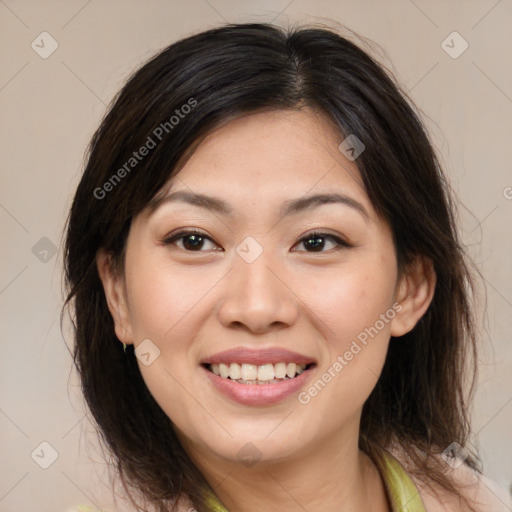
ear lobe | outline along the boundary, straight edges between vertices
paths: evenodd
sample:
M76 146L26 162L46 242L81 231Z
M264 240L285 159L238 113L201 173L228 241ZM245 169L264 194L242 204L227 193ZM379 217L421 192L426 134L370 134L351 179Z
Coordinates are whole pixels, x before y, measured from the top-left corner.
M133 344L133 335L126 300L126 292L123 279L115 270L113 263L111 254L100 248L96 256L96 262L99 275L102 282L107 304L114 321L116 335L120 341L126 344Z
M436 284L436 275L431 260L422 256L418 256L407 267L397 287L396 299L403 308L396 314L391 323L391 336L398 337L403 335L411 331L427 310L433 298Z

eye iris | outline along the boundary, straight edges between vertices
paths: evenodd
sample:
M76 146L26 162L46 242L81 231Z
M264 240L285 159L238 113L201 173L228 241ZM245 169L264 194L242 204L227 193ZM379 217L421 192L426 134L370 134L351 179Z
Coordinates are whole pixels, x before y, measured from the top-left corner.
M190 233L182 236L183 245L185 249L190 250L196 250L201 249L204 243L204 236L200 234ZM303 240L304 246L309 249L315 252L321 252L325 245L325 241L326 237L319 235L312 235L307 238Z
M196 249L201 248L204 242L204 240L203 236L195 234L190 234L183 237L183 244L185 248L190 249L188 248Z
M314 251L319 251L324 247L325 241L325 237L317 236L312 236L310 237L304 241L305 245L305 246L310 248Z

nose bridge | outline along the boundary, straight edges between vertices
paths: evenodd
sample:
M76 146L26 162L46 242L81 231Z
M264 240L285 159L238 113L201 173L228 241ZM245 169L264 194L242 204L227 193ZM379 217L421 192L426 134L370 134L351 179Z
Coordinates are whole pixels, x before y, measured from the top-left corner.
M237 255L234 259L234 270L238 276L242 285L242 289L252 293L251 294L264 292L272 295L273 289L276 285L276 279L275 272L270 271L272 267L276 267L276 259L269 247L265 251L262 246L260 250L251 245L251 242L246 242L237 247Z
M234 323L245 324L250 330L261 331L277 325L290 324L295 321L297 314L296 302L293 294L283 281L282 277L283 273L279 271L280 266L276 256L270 248L265 248L252 237L247 237L236 249L237 254L233 255L233 265L219 311L220 320L227 326Z
M271 271L271 267L276 267L275 255L272 254L272 249L268 247L264 249L262 245L254 240L252 237L249 237L236 248L237 255L234 258L233 267L234 279L237 279L237 294L240 294L239 299L246 301L246 306L255 306L259 303L264 301L267 306L278 297L276 296L283 292L275 289L283 285L276 278L275 272Z

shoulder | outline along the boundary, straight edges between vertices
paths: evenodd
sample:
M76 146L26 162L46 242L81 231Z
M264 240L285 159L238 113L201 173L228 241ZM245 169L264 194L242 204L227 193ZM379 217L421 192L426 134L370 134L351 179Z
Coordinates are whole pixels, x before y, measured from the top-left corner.
M472 505L476 512L512 512L512 496L506 489L487 477L474 471L464 463L449 465L443 461L440 456L436 456L441 464L442 461L446 468L445 474L452 479L453 483ZM435 482L426 483L411 473L412 467L412 462L402 449L395 446L387 449L404 467L417 487L427 512L471 512L468 508L463 506L458 497L450 493Z
M184 495L178 501L175 512L197 512L193 506L189 498L188 497Z
M456 468L451 468L447 472L460 491L468 500L474 508L475 512L512 512L512 498L506 489L500 487L497 483L483 475L475 472L464 464ZM441 487L437 484L426 485L421 482L415 481L425 506L427 512L453 512L457 511L470 512L470 510L461 503L458 498Z

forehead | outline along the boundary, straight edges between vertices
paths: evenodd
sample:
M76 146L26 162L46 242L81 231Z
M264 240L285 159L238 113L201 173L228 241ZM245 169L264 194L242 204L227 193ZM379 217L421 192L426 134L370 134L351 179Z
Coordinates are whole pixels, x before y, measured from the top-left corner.
M338 148L344 137L326 116L309 108L298 110L282 110L245 115L229 122L213 131L199 144L190 158L169 184L171 190L187 190L191 192L207 193L232 199L243 199L245 204L253 202L280 202L289 197L296 197L311 192L333 192L350 193L371 209L356 163L348 160Z

